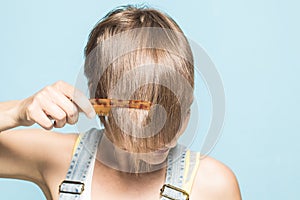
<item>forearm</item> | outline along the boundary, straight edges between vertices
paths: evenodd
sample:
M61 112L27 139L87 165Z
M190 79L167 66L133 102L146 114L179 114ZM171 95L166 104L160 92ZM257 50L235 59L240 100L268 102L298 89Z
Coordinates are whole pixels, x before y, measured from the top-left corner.
M20 103L20 101L18 100L13 100L15 101L1 102L0 103L0 132L6 130L19 126L18 123L18 107Z

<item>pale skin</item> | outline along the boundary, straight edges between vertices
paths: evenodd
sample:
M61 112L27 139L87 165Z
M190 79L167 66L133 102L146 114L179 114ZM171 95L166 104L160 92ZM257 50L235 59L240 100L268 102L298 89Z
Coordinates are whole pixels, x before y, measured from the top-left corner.
M59 184L64 180L71 161L74 144L77 138L78 134L61 134L50 131L54 126L58 128L62 127L66 124L75 124L78 119L78 113L83 112L89 117L94 117L95 113L88 99L83 94L76 92L78 96L74 98L73 94L76 89L72 86L62 81L59 81L45 88L28 98L22 100L0 103L0 178L14 178L32 181L40 187L48 200L57 200L59 196L58 191ZM92 183L92 199L113 199L138 200L143 199L148 200L159 199L159 191L164 182L165 174L165 168L160 170L149 173L145 173L138 176L128 173L118 171L105 166L96 159ZM213 158L207 157L200 161L200 166L197 173L190 198L192 200L240 200L241 197L238 184L235 176L231 170L223 164ZM13 130L12 128L20 126L30 126L36 123L43 127L40 129L29 129ZM72 101L70 99L77 99Z

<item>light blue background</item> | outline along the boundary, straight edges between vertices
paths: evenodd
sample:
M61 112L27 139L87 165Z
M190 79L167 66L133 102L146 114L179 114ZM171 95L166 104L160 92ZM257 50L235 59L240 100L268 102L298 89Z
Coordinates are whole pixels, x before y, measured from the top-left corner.
M211 155L225 163L234 171L239 181L243 199L272 200L288 199L293 200L300 199L300 160L298 154L300 150L299 139L300 87L299 75L300 71L299 51L300 40L299 13L300 5L296 0L278 1L264 0L240 1L242 0L178 1L148 1L149 4L166 12L175 19L187 35L199 44L204 47L218 68L223 80L226 94L226 119L222 136ZM35 0L21 1L10 0L0 2L0 23L1 27L0 38L0 64L1 70L0 101L24 98L34 93L43 87L58 80L64 80L73 84L83 60L83 50L89 32L94 25L103 15L116 6L129 3L128 1L51 1L45 2ZM31 183L4 179L0 179L0 199L45 199L39 189ZM130 3L141 3L141 1L131 1Z

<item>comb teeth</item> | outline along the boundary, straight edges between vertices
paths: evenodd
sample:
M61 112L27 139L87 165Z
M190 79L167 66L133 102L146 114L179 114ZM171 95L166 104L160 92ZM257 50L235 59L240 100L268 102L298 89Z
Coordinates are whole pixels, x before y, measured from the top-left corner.
M90 99L90 101L94 108L96 113L101 116L109 115L108 114L112 107L132 108L137 109L150 110L151 104L151 102L149 101L135 100L128 100L110 99L103 99L98 98L94 99Z

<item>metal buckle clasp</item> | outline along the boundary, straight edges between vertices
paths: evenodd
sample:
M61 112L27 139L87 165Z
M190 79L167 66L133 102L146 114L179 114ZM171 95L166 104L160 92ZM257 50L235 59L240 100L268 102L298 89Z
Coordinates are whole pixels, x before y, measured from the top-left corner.
M160 195L163 197L167 198L171 200L178 200L176 199L175 199L165 194L164 193L165 189L168 188L176 191L181 193L186 196L185 200L189 200L189 195L186 191L182 189L169 184L164 184L162 188L160 190Z
M83 183L79 181L64 180L59 186L59 193L75 194L80 195L84 190L84 185L85 187L84 183ZM73 189L72 187L73 190L70 191L70 187L69 189L68 185L75 185Z

